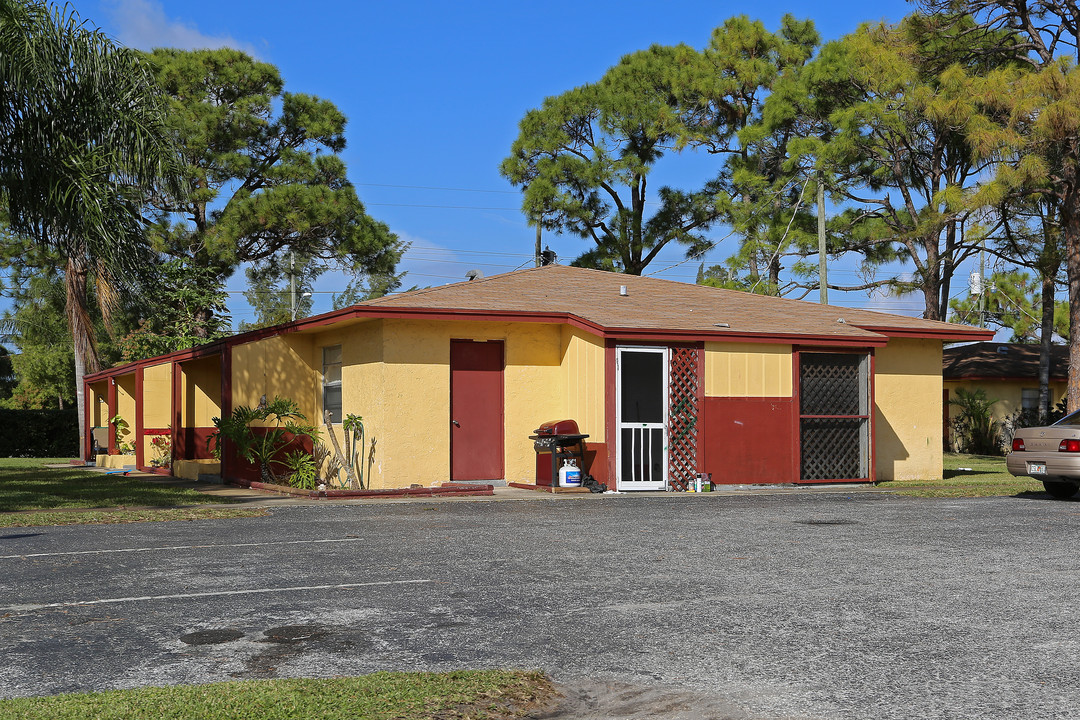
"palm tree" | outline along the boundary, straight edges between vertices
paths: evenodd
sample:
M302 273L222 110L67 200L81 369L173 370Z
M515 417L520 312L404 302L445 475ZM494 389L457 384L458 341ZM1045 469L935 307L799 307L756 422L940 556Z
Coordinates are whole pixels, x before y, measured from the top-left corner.
M175 151L165 125L165 102L155 81L134 52L116 46L99 30L89 27L70 7L59 11L38 0L0 0L0 198L6 203L12 228L63 260L67 318L74 345L81 448L86 435L82 380L85 373L99 370L99 359L87 302L88 284L93 283L106 314L117 291L147 259L149 248L142 235L141 201L163 182L175 184Z

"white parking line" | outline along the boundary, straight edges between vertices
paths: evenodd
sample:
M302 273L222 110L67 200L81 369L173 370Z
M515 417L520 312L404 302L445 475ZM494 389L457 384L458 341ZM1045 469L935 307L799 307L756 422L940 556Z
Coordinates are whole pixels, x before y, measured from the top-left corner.
M167 546L71 551L16 554L0 556L0 560L31 558L124 553L129 553L217 548L230 548L261 547L277 545L292 545L359 542L364 538L352 537L344 538L296 540L292 541L274 541L251 543L188 545L184 546Z
M304 591L345 589L413 584L429 584L437 581L428 579L418 579L416 580L384 581L375 582L265 588L151 596L138 596L52 603L0 606L0 613L9 612L26 612L47 609L161 600L190 599L212 597Z

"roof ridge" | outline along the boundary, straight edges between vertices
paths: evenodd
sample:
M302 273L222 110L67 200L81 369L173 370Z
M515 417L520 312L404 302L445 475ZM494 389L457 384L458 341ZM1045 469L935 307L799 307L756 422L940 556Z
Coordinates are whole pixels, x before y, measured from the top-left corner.
M470 283L484 283L498 278L502 278L512 275L544 269L540 267L518 269L493 275L453 282L438 286L433 286L397 293L391 293L355 304L361 306L378 305L387 300L408 297L420 296L424 294L443 290L457 286L466 285Z

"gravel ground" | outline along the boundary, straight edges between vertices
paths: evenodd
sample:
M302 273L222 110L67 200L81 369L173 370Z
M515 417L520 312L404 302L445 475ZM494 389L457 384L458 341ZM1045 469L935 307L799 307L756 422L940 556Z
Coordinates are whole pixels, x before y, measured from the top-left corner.
M548 717L606 718L1080 718L1080 692L1072 677L1080 643L1073 635L1080 503L1032 499L924 500L873 494L594 496L563 500L455 501L279 508L261 519L19 529L0 537L0 697L249 678L348 675L378 671L505 667L542 668L562 685L567 700Z

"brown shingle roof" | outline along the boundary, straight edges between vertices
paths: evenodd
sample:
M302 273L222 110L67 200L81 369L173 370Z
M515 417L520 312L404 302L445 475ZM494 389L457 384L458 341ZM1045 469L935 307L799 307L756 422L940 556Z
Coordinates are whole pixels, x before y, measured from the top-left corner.
M881 342L883 335L905 334L957 339L984 339L989 332L978 328L857 309L845 308L658 279L555 265L506 273L472 281L387 296L362 303L360 307L483 312L569 313L608 331L647 330L722 336L812 336L820 340ZM628 288L625 296L620 295L620 285Z
M947 380L958 380L980 378L1038 379L1040 347L1035 344L980 342L971 344L946 348L943 352L943 378ZM1068 367L1068 347L1064 345L1051 345L1050 378L1056 380L1066 380Z

